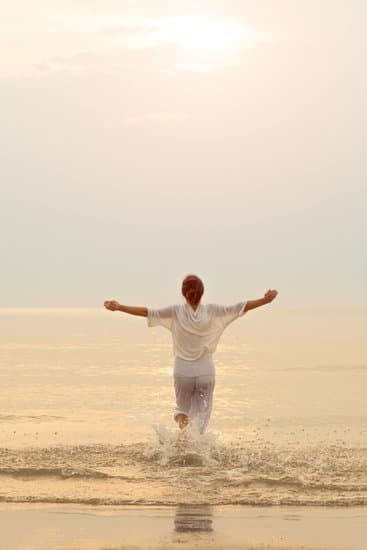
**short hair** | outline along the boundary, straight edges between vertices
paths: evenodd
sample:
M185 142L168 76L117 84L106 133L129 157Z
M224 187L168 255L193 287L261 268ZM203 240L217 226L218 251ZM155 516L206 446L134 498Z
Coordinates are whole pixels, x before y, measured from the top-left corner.
M193 274L188 274L184 279L182 283L182 294L187 300L191 306L197 306L204 292L204 287L203 283L199 277Z

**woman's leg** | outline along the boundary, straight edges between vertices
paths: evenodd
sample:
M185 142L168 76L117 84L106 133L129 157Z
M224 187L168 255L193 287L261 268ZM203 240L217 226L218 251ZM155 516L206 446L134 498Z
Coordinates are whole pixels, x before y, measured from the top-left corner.
M190 417L198 416L199 432L204 433L208 425L210 418L212 409L213 395L215 384L215 375L210 375L200 376L195 378L195 388L190 412Z
M178 423L181 430L186 427L189 421L189 415L191 407L192 398L194 394L195 386L195 377L190 377L174 376L174 383L176 398L176 408L174 414L174 418Z

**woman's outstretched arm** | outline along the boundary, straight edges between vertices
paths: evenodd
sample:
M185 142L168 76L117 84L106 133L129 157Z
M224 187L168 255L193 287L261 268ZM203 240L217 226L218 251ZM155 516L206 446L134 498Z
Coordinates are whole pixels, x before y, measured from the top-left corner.
M256 300L248 300L245 308L245 312L258 307L269 303L273 301L277 295L278 294L277 290L269 290L265 293L264 297Z
M138 316L147 317L148 311L146 307L139 307L122 305L118 302L113 300L111 301L105 301L104 303L104 307L109 310L112 311L119 311L130 314Z

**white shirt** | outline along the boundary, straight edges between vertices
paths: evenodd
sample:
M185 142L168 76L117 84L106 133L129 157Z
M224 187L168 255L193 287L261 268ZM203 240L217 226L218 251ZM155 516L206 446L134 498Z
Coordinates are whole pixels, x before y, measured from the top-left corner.
M199 358L204 354L208 353L212 354L215 351L220 338L225 328L232 322L239 317L244 315L247 301L243 301L233 305L226 306L214 304L199 304L195 311L189 304L174 305L159 309L154 309L148 308L147 323L149 327L161 325L171 331L173 342L173 354L185 360L193 361Z

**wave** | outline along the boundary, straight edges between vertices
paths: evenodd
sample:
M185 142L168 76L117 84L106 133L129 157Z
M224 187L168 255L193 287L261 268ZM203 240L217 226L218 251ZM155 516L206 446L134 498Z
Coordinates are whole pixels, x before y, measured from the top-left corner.
M2 475L23 478L33 478L56 477L63 479L76 478L104 479L109 477L107 473L84 469L64 468L39 468L35 467L31 468L19 467L6 467L4 468L0 468L0 476Z
M367 492L367 483L359 484L312 482L307 482L296 477L284 476L279 478L260 476L253 476L236 481L232 481L227 478L212 478L212 485L223 486L235 488L243 488L258 487L262 485L275 488L286 487L290 487L302 489L323 490L341 492ZM78 479L103 480L122 480L130 482L146 482L153 479L146 476L142 477L138 477L130 475L116 475L94 470L70 468L14 468L0 468L0 476L9 476L20 479L31 478L35 479L40 478Z
M70 446L55 445L50 447L14 449L0 448L0 475L2 487L1 500L8 502L54 502L102 505L133 505L219 504L277 505L281 504L350 506L367 504L367 447L348 447L344 444L306 446L242 440L222 444L210 434L181 437L175 433L158 429L158 441L121 445L92 445ZM38 483L27 483L35 479Z
M200 499L182 501L175 499L144 498L136 499L122 498L86 497L79 498L73 497L63 497L51 496L47 497L39 496L23 496L17 497L0 495L0 502L12 503L47 504L74 504L94 506L149 506L170 507L182 504L188 505L208 505L208 500L204 498ZM340 507L354 507L367 505L367 497L363 497L357 496L349 498L334 498L324 499L317 497L312 498L302 497L297 498L293 497L274 497L267 496L260 500L253 497L247 497L228 499L219 499L209 502L210 505L221 506L237 506L235 505L263 507L274 506L307 506Z
M65 417L61 416L40 414L42 415L27 415L5 414L0 414L0 423L2 422L6 423L14 421L17 422L41 421L43 422L48 421L61 420L65 420Z

